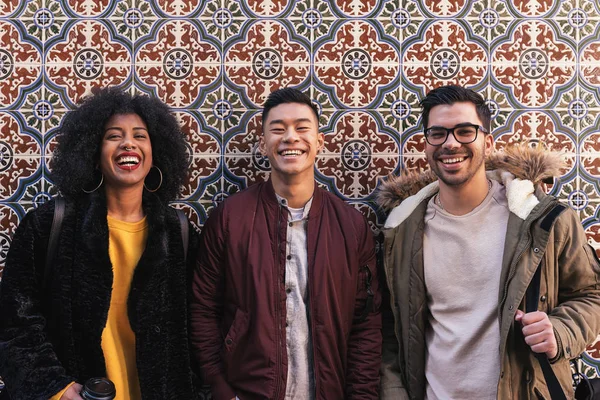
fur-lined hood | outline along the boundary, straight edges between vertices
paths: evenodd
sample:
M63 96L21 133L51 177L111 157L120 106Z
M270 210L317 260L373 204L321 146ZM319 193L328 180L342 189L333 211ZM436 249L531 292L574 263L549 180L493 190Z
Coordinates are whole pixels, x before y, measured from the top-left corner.
M524 220L539 200L534 196L535 187L544 181L561 175L561 168L565 166L561 153L552 152L539 148L532 148L526 145L515 145L494 153L486 159L486 167L488 178L501 182L507 188L507 196L510 210ZM422 172L404 171L398 176L391 176L381 183L376 196L376 201L381 208L390 213L385 225L386 228L397 226L401 222L408 216L421 201L434 195L438 190L437 176L430 170Z

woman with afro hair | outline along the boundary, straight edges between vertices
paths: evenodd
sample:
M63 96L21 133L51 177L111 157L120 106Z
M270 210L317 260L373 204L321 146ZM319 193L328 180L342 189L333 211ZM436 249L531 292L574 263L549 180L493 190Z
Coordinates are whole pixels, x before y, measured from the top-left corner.
M12 399L80 399L81 385L91 377L107 377L115 383L117 399L195 399L198 395L198 382L189 352L187 307L189 275L195 256L196 233L167 203L176 199L187 173L188 157L185 139L175 118L161 101L144 95L133 96L119 89L102 89L84 100L76 110L66 113L57 137L57 145L51 162L52 178L64 200L64 213L55 251L47 263L49 239L53 224L55 200L47 202L25 216L16 231L7 258L0 289L0 372ZM184 239L189 231L189 243Z

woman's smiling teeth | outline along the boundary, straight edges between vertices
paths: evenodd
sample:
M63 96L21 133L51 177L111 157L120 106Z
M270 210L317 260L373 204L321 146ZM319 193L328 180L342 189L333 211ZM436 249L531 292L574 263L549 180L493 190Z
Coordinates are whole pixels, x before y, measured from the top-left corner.
M123 166L128 166L137 165L140 161L141 160L137 157L133 156L124 156L117 158L117 160L116 161L118 165Z

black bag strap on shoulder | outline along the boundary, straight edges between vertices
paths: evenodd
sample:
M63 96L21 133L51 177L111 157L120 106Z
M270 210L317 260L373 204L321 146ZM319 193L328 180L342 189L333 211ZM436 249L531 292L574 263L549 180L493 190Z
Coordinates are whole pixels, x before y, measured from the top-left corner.
M552 400L565 400L567 399L546 355L542 353L534 353L533 354L540 364L550 395ZM542 266L540 262L526 291L526 312L532 312L537 311L540 291L541 271ZM545 216L540 225L545 231L550 231L557 217L566 209L566 205L558 204Z
M64 217L66 205L65 204L65 199L59 195L55 197L55 200L54 214L48 242L44 274L44 285L46 285L50 278L54 257L55 257L58 245L58 241Z
M189 229L188 220L184 212L179 209L175 209L180 223L181 229L181 233L183 245L184 253L184 262L188 261L187 260L187 256L189 243Z

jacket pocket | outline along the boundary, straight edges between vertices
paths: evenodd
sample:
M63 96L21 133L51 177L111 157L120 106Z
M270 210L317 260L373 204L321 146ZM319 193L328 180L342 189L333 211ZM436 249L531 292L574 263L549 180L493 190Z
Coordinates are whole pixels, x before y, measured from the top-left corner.
M226 357L232 355L240 342L246 334L248 330L249 324L249 314L239 308L236 308L234 319L225 337L223 346Z

